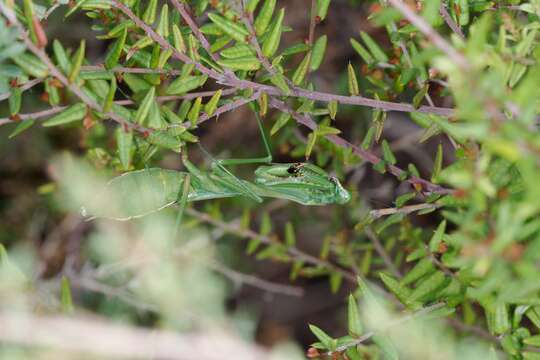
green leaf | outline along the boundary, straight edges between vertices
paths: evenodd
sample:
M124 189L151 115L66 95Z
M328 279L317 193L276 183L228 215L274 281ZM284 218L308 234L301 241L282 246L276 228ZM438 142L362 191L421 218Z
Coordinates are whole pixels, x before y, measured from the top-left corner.
M331 120L335 120L337 114L338 108L338 103L336 100L332 100L330 101L329 101L327 106Z
M10 139L11 139L28 129L35 124L35 121L31 119L27 119L29 120L26 120L19 122L15 129L12 131L8 137Z
M361 30L360 35L362 39L373 56L377 61L383 63L387 63L388 61L388 57L375 41L372 39L370 35L363 31L362 32Z
M151 25L153 24L156 18L157 8L157 0L149 0L148 6L147 6L142 18L143 21L148 24Z
M309 327L311 331L317 338L325 347L325 348L329 350L333 350L335 347L335 343L333 338L326 334L323 330L316 326L309 323Z
M383 157L385 161L393 165L397 164L397 160L394 155L386 139L384 139L382 143Z
M331 0L317 0L316 7L316 16L320 19L318 20L322 21L326 18Z
M71 313L75 310L73 305L70 285L69 281L67 277L63 276L61 282L61 299L62 311L65 313Z
M375 127L371 126L368 130L362 142L361 147L365 150L369 149L371 147L375 133Z
M181 148L183 144L182 141L173 136L172 136L165 132L155 130L150 133L146 140L148 143L162 147L173 151L179 153L181 152Z
M156 32L163 37L166 38L169 36L169 22L168 5L164 4L162 7L159 21Z
M330 273L329 281L330 283L330 289L332 294L336 294L339 290L343 281L343 275L340 273L336 271Z
M151 107L154 102L155 98L155 87L152 87L146 94L139 107L136 113L135 118L135 122L140 124L144 123L144 122L148 115Z
M363 328L360 317L357 301L351 293L348 298L348 334L354 337L359 337L363 332Z
M304 58L297 68L293 75L292 80L292 81L295 85L299 85L303 82L308 71L311 57L311 53L310 51Z
M290 247L291 247L295 246L296 240L295 232L294 229L293 225L290 221L285 224L285 244Z
M399 196L396 200L395 203L397 208L399 208L406 204L409 200L411 200L415 198L417 194L415 192L411 192Z
M10 115L13 116L19 113L21 106L22 95L22 91L20 87L16 86L11 88L10 95L8 99L9 105Z
M124 47L127 36L127 28L124 28L124 30L119 38L115 42L107 54L105 61L105 69L112 69L117 65Z
M133 133L130 131L126 132L121 126L116 129L116 139L119 157L122 167L123 171L128 171L130 167L131 163L132 150L133 140Z
M86 105L82 103L78 103L67 108L61 112L43 122L43 127L49 127L61 125L81 120L83 119L87 112Z
M450 280L445 274L440 271L437 271L421 281L418 285L412 292L409 298L408 297L408 302L413 302L430 300L432 296L442 289L447 286Z
M254 24L255 30L257 36L262 36L265 32L267 28L271 21L274 11L276 3L276 0L265 0L265 1L256 19Z
M43 78L47 76L49 72L48 68L43 62L33 55L26 53L22 53L24 54L19 54L11 57L11 60L23 70L27 74L33 76L37 78Z
M379 276L388 290L389 290L397 297L400 302L405 304L410 296L411 290L405 286L399 283L399 281L390 276L386 274L381 272Z
M80 72L82 64L84 60L85 54L85 39L81 40L80 45L78 49L75 54L70 73L68 79L70 83L74 82L75 80L78 76Z
M236 44L236 45L228 48L220 52L221 56L227 59L231 59L247 57L255 57L256 53L254 49L250 46L246 44Z
M429 88L429 84L427 84L423 86L423 88L417 93L416 93L413 99L413 106L416 110L417 109L421 106L421 104L424 98L428 92Z
M348 68L348 84L349 94L353 96L358 96L359 94L359 87L355 71L351 63L349 61Z
M172 28L173 32L173 44L176 49L177 50L182 53L184 53L186 49L185 43L182 35L180 30L176 24L173 24Z
M270 81L282 91L285 95L289 95L290 94L290 90L282 73L277 73L270 77Z
M435 268L431 260L432 259L424 258L417 263L403 278L401 281L401 285L407 285L412 283L424 276L425 276L435 271Z
M317 134L315 131L309 134L306 146L305 155L305 156L307 160L310 156L312 152L317 139Z
M262 51L264 56L269 58L273 56L279 48L281 38L282 30L283 32L282 26L285 13L283 8L279 11L277 19L272 25L270 29L267 37L263 43L262 47Z
M193 104L187 116L187 118L190 122L192 127L196 126L198 121L201 109L202 103L202 97L198 97Z
M324 35L320 37L319 37L315 43L313 47L312 53L311 64L311 70L314 71L318 69L323 61L327 45L327 37L328 36Z
M354 49L360 56L364 61L366 64L370 64L374 62L374 59L367 49L364 48L359 42L354 39L351 38L350 41L351 44Z
M207 103L204 108L205 112L208 116L212 116L217 108L218 103L221 97L222 92L221 88L220 90L216 91L209 101Z
M249 13L253 13L255 10L260 0L248 0L247 4L245 6L245 10Z
M166 91L166 95L182 95L190 91L198 88L204 85L208 79L208 75L197 75L199 76L194 76L180 77L171 82L168 87Z
M71 65L68 57L65 50L59 41L55 39L53 42L53 52L59 67L63 72L67 74L69 71Z
M234 70L238 70L253 71L258 70L261 66L260 61L254 56L248 56L244 57L231 59L222 59L218 61L218 64L224 67Z
M232 38L239 42L246 42L246 40L249 35L248 31L242 26L238 24L233 22L228 19L214 13L209 13L208 16L213 23L217 25L220 29L224 33L228 35Z
M289 120L291 119L291 115L289 113L281 112L279 115L270 132L271 136L272 136L278 132L282 127L286 125Z
M441 242L443 238L446 228L446 224L447 224L446 220L443 220L438 226L429 243L430 250L433 252L438 252L439 250L439 245Z
M103 112L107 113L111 110L116 92L117 86L116 77L113 76L111 79L111 83L109 87L109 90L105 99L103 107Z
M441 143L438 144L438 145L435 159L431 178L432 181L436 181L438 178L441 172L443 163L443 148Z

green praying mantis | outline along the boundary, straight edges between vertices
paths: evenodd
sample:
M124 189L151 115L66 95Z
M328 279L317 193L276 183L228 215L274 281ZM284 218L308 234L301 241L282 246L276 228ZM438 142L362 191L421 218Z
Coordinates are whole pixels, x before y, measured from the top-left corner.
M286 199L304 205L346 204L350 199L350 194L341 184L338 179L330 175L319 167L310 163L291 163L277 164L273 163L270 148L260 119L256 111L256 117L267 156L259 158L213 160L210 172L203 172L190 162L184 154L183 159L187 172L156 168L152 168L128 172L112 179L106 186L104 194L112 194L121 200L119 206L105 206L93 215L118 220L128 220L145 216L171 206L178 204L180 217L187 202L233 197L246 197L261 203L263 197ZM256 168L254 182L240 179L231 173L225 166L238 164L266 164Z

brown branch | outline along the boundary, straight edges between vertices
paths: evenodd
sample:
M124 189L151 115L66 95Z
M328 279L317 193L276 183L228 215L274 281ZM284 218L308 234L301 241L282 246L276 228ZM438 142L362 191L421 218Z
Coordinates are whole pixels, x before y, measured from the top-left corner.
M409 22L417 27L430 41L453 61L463 69L470 69L470 64L464 55L459 52L449 43L435 31L432 26L425 21L422 17L418 15L400 0L388 0L390 4L400 12Z
M452 18L447 9L445 3L441 2L439 11L441 15L446 23L454 33L464 40L466 38L465 37L461 29L457 24Z
M241 237L258 240L262 243L268 245L276 244L283 245L282 243L268 236L262 235L250 229L244 229L234 224L224 222L213 218L209 215L190 208L185 211L190 215L195 217L199 220L220 228L229 233L237 235ZM341 274L346 280L356 285L357 280L355 275L333 264L326 260L323 260L302 251L294 247L288 247L287 253L297 259L309 264L322 267Z
M396 214L396 213L407 214L426 209L435 209L441 206L439 204L432 204L424 203L422 204L410 205L397 208L392 208L378 209L370 211L370 216L376 219L385 216Z
M44 79L42 78L38 78L31 80L17 86L23 91L27 90L40 83L44 81ZM5 93L0 94L0 101L10 98L11 92L7 92Z
M379 164L382 160L382 159L371 153L359 147L336 135L326 135L325 138L336 145L345 148L351 149L352 152L374 165ZM310 117L305 114L301 114L293 111L283 102L271 97L269 105L283 112L289 113L296 121L314 131L319 127ZM426 180L413 176L408 176L406 181L414 185L420 186L423 191L442 194L449 194L454 191L435 184L434 184ZM398 167L397 166L388 164L386 170L398 178L407 173Z

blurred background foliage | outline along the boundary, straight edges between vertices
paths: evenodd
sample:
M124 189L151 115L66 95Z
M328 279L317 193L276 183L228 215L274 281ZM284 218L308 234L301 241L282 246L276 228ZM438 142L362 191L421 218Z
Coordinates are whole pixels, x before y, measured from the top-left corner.
M217 62L193 29L182 19L173 2L130 0L120 2L164 36L185 58L220 74L233 73L218 80L179 60L134 23L114 0L17 2L2 0L0 39L0 305L2 322L17 331L0 332L1 357L75 357L83 351L107 357L210 358L304 358L386 359L540 359L540 283L537 279L540 256L540 222L538 106L540 73L538 37L540 0L482 1L478 0L420 1L244 1L245 12L238 11L239 1L182 1L219 58ZM119 194L100 196L108 179L127 171L155 167L185 171L180 157L184 154L202 170L210 169L212 159L194 143L201 143L215 159L259 157L265 153L251 106L234 106L250 96L252 108L261 113L275 163L311 161L339 178L353 198L347 204L309 207L278 199L259 204L244 196L188 204L178 236L173 235L177 206L126 222L82 217L81 206L113 207ZM10 16L13 9L32 43L45 52L73 86L80 87L90 100L78 96L26 48ZM283 96L299 89L344 96L320 99L306 95ZM254 165L233 166L232 171L242 179L253 179ZM120 340L111 346L96 336L96 328ZM239 86L241 80L267 85L266 90ZM42 334L53 324L59 329L53 341ZM257 54L253 39L260 42L268 64ZM101 105L109 106L120 120L111 121ZM256 37L248 35L250 16L254 16ZM71 334L80 347L68 345L71 326L80 329ZM210 97L178 97L209 90ZM161 331L153 343L148 334L131 331ZM124 68L153 70L159 73L131 73ZM233 109L210 117L224 105ZM137 339L150 351L138 350ZM358 146L353 149L337 138ZM277 45L270 42L277 31Z

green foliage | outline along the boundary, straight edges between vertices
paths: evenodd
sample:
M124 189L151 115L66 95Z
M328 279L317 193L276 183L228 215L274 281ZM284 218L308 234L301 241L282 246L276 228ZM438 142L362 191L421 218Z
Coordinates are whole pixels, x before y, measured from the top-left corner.
M345 283L354 293L343 299L341 326L331 332L315 325L308 325L317 342L311 346L319 355L350 359L449 358L475 359L481 353L517 359L535 359L540 349L540 290L536 276L540 259L540 134L538 130L540 102L540 2L536 0L499 2L463 0L418 1L416 10L397 0L367 2L361 7L372 27L346 35L347 52L326 26L332 26L334 7L354 7L356 2L315 1L303 20L310 28L290 28L288 4L274 0L168 2L83 0L67 5L65 1L41 3L0 0L0 126L10 127L4 138L23 141L34 132L62 135L62 141L77 143L70 148L107 177L120 174L106 185L92 182L84 170L68 171L76 161L63 159L63 177L56 166L48 167L46 184L32 185L52 210L50 222L59 221L59 213L101 209L113 212L130 209L131 231L137 238L152 234L154 254L164 258L166 269L150 270L151 278L139 273L107 280L127 284L132 276L142 291L136 296L159 303L155 322L174 328L188 329L191 322L175 318L178 308L198 308L197 299L204 299L206 314L223 314L208 297L223 301L221 286L205 287L195 300L186 295L185 305L166 302L185 291L175 280L181 278L194 285L198 277L182 271L189 261L173 261L171 234L173 216L187 233L208 225L246 241L245 252L256 259L284 263L291 268L290 279L320 277L328 281L328 291L338 298ZM67 24L75 12L90 17L95 39L78 39L73 48L52 37L47 48L47 18L57 7L64 8ZM87 260L89 264L112 264L131 254L122 230L96 229L88 237L89 249L77 255L92 257L92 246L102 246L99 257ZM263 136L264 148L288 165L257 168L254 181L244 179L243 166L229 170L225 165L271 162L252 153L248 123L254 115L264 117L260 133L270 133L272 148ZM12 273L24 274L24 266L8 266L18 247L0 246L1 296L7 295L9 307L19 301L11 295L39 289L33 278L21 274L22 281L9 280ZM106 301L80 300L77 277L58 272L56 304L69 317L93 303L93 311L106 313ZM245 160L212 161L212 170L207 172L188 162L187 153L200 138L212 139L212 133L225 137L216 152L250 158ZM240 118L244 134L225 130L229 124L218 117L229 113ZM264 196L286 201L278 215L273 205L259 205ZM162 169L177 160L181 152L186 172ZM343 178L343 198L327 198L328 188L341 186ZM222 253L209 251L202 263L208 265ZM99 189L114 190L105 204ZM152 225L151 216L164 221L163 230ZM194 264L202 279L215 279ZM97 40L106 53L94 57ZM185 203L206 200L195 210ZM247 104L253 112L232 112ZM122 242L126 248L116 254L113 248ZM177 218L170 208L175 204L181 211ZM305 175L298 168L310 168L315 172ZM309 242L310 254L301 249ZM480 337L492 343L487 348ZM230 253L239 249L228 244ZM73 203L58 205L67 198Z

